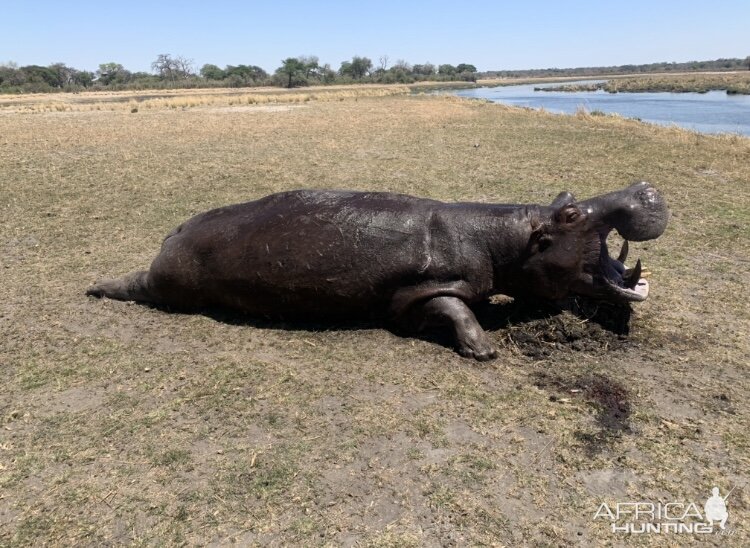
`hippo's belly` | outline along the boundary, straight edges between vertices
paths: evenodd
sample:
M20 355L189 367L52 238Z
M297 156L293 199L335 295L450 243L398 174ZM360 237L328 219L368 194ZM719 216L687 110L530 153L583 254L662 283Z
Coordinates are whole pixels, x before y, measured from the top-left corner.
M430 212L419 203L374 204L355 200L361 196L355 193L339 193L336 201L325 195L315 194L313 200L287 198L280 204L261 200L211 211L189 220L166 239L161 252L151 266L151 281L167 299L196 306L224 306L273 317L370 316L384 313L394 292L402 287L419 283L426 275L427 266L431 263L429 225Z

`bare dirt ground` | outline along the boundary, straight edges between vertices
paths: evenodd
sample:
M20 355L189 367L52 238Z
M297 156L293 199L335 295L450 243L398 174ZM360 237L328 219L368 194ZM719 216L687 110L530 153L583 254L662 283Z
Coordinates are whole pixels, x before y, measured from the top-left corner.
M711 137L609 117L564 117L442 97L400 96L306 103L305 108L269 110L199 108L21 114L0 116L0 375L0 545L184 545L227 544L401 546L438 545L748 545L750 541L749 307L750 141L739 137ZM128 303L85 298L84 291L92 281L146 267L170 229L197 212L285 189L315 187L391 190L447 200L547 203L562 189L585 198L638 180L650 180L666 195L674 217L660 240L630 246L651 272L652 298L630 311L571 301L565 310L545 304L498 301L481 306L478 314L501 350L499 359L486 365L460 358L440 337L410 338L376 325L338 326L272 324L227 314L176 314ZM633 501L704 503L715 485L728 496L728 535L613 534L608 521L592 519L600 504Z

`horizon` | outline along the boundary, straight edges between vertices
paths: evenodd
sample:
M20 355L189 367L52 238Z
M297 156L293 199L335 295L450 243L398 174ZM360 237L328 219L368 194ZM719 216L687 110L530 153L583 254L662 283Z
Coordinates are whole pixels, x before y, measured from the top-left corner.
M359 6L332 0L316 7L297 0L254 6L232 2L218 2L208 6L196 2L164 3L157 6L138 0L123 8L106 6L86 0L72 8L49 1L11 3L3 8L4 31L0 37L0 63L47 66L58 61L77 69L95 71L102 63L115 62L134 72L152 72L151 64L162 52L192 60L197 71L202 65L258 65L271 74L287 57L315 56L335 69L355 55L368 57L377 65L380 57L387 54L389 67L401 59L411 63L454 64L471 63L481 72L673 63L747 57L750 50L742 51L746 32L744 22L750 18L750 4L733 0L711 7L699 2L664 2L656 6L638 0L625 7L602 6L587 0L568 7L546 0L527 6L499 5L481 0L466 8L447 2L416 2L405 6L391 0Z

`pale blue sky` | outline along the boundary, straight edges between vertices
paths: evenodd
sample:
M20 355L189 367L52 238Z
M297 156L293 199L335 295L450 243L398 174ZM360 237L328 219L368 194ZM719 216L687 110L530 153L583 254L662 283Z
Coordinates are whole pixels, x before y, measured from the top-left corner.
M123 2L4 0L0 2L0 62L46 65L58 61L80 69L94 70L103 62L117 61L132 71L150 71L150 64L160 52L192 58L198 68L203 64L257 64L271 73L285 56L315 55L335 68L354 55L369 56L374 62L385 53L392 63L401 58L411 63L473 63L480 70L635 64L663 61L683 61L750 56L750 0L704 1L612 0L566 2L546 0L508 2L479 0L459 1L329 1L309 2L290 0L240 1L150 1L132 0Z

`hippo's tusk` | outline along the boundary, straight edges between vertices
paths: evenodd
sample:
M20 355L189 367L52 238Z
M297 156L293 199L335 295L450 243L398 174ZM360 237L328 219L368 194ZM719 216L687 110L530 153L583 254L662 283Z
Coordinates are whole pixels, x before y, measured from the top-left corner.
M639 259L636 264L634 268L623 277L623 282L625 287L629 289L633 289L639 281L640 279L642 267L640 259Z
M617 259L620 263L624 263L627 258L629 247L628 240L624 240L620 253Z

